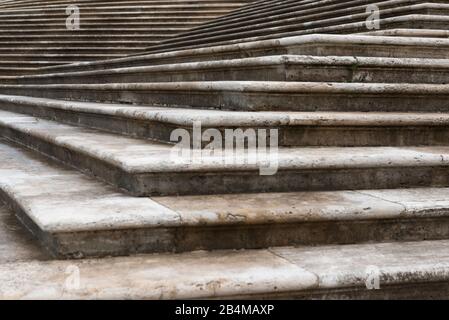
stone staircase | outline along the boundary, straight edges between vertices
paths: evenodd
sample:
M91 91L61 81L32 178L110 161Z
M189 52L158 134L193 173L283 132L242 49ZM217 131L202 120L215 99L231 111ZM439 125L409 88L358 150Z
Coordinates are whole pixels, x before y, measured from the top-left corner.
M216 1L212 0L178 0L174 1L152 0L125 1L121 0L107 1L96 0L82 1L41 1L17 1L0 3L0 75L8 75L27 74L35 72L37 68L78 62L112 58L139 53L147 47L236 9L251 1L239 0ZM65 12L70 5L76 5L79 9L81 23L79 30L67 29L66 22L72 11Z
M447 298L449 279L448 241L449 237L449 85L449 41L442 36L447 1L322 1L257 1L163 43L148 48L145 54L41 68L29 75L2 76L0 87L0 196L6 207L0 209L0 227L10 231L10 209L46 250L40 252L33 241L5 230L6 239L0 239L6 258L0 258L0 295L7 298L392 298ZM237 147L230 160L228 154L214 154L206 149L192 151L187 158L174 156L173 132L182 129L191 136L208 134L225 146L227 129L264 132L258 144L277 142L278 148L264 160L258 159L259 150L231 140L231 147ZM377 3L381 9L381 31L362 31L367 4ZM65 267L79 266L85 286L74 291L64 289ZM37 1L0 2L9 9L18 4L40 8ZM380 283L380 290L367 290L367 282L374 274ZM262 170L274 164L276 174L265 174ZM21 247L21 254L13 254L11 247ZM427 24L411 24L419 18Z

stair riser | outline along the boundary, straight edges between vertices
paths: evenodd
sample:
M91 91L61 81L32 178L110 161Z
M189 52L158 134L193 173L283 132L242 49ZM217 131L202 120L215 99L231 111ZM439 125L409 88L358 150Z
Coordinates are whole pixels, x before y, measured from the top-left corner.
M0 81L5 84L84 84L154 82L214 81L228 81L232 80L251 81L288 81L311 82L347 82L382 83L422 83L445 84L449 78L449 68L411 68L387 68L378 66L368 67L353 65L321 65L295 64L289 63L288 65L276 64L269 66L227 67L208 69L202 68L177 71L173 69L148 72L143 71L134 73L117 73L105 74L52 76L35 78L5 79Z
M241 171L226 172L160 173L149 174L143 173L128 173L105 162L55 144L5 126L0 128L0 134L6 138L59 160L82 171L92 174L109 183L127 191L136 196L172 195L215 194L237 193L309 191L328 190L367 189L411 187L449 186L449 175L446 167L418 167L345 169L280 171L272 176L261 176L258 171L245 172Z
M297 93L270 93L259 91L243 92L205 90L198 91L194 89L182 91L182 89L169 91L152 90L148 88L140 90L122 90L102 89L98 90L64 89L48 89L36 87L12 88L0 88L0 93L8 95L21 95L46 98L81 101L127 103L146 105L179 106L183 107L187 106L200 109L213 107L224 110L251 111L353 111L367 112L369 111L386 112L390 111L449 112L449 94L418 94L402 93L390 94L380 92L376 94L372 93L368 94L356 91L344 94L330 93L315 93L311 92Z
M17 216L41 243L45 247L49 250L54 257L61 259L113 256L126 256L131 254L165 252L183 252L201 250L243 249L254 249L281 246L304 245L347 244L377 241L413 241L447 239L449 235L449 218L389 219L350 221L335 221L244 226L238 224L227 227L203 227L128 229L113 231L107 231L60 233L51 234L43 231L24 213L19 203L2 190L0 190L0 198L11 207Z
M407 126L397 127L393 126L377 127L364 126L364 127L343 126L329 127L316 125L318 126L292 126L270 127L252 127L252 129L277 129L279 137L279 146L411 146L426 145L441 146L449 144L449 126ZM170 136L173 130L181 128L188 130L193 137L192 127L184 127L168 123L148 121L140 121L121 117L66 111L59 109L0 102L0 109L15 112L23 113L64 123L93 128L124 135L170 143ZM221 132L224 138L223 129L218 128ZM230 127L226 129L235 129L235 127ZM203 131L209 128L202 127ZM250 127L240 128L245 130Z

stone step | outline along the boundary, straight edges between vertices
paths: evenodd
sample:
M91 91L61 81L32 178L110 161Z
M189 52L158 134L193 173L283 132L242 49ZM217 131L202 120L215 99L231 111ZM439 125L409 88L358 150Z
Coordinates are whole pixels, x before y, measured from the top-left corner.
M443 39L436 41L432 39L409 37L377 37L362 35L309 35L270 40L259 41L213 47L207 47L187 50L180 50L171 52L148 54L130 57L62 66L43 68L40 73L56 73L126 67L188 62L199 62L283 54L298 55L331 56L385 57L410 58L424 58L445 59L449 58L449 40Z
M70 1L65 0L59 1L55 0L51 1L40 1L33 0L29 1L11 1L10 3L2 2L0 4L0 8L4 9L11 8L40 7L50 7L67 6L71 4L76 4L83 8L86 5L90 6L95 5L95 6L104 5L112 6L119 5L130 5L134 6L139 5L156 5L160 6L165 5L177 5L184 4L195 5L199 4L208 5L210 4L215 5L223 4L223 1L211 0L196 0L178 1L174 0L166 1L149 0L127 1L103 1L81 0L74 0ZM229 4L243 4L250 3L255 1L251 1L239 0L240 1L227 0L226 3Z
M42 67L42 68L52 66L60 66L64 64L69 64L72 62L70 61L57 61L59 62L51 61L27 61L20 60L16 61L0 61L0 68L3 68L9 71L12 69L26 69L24 70L31 68L38 70Z
M241 7L241 3L229 3L226 1L220 3L194 4L187 3L173 4L147 4L143 3L139 4L129 4L127 3L123 4L95 3L84 4L80 3L75 4L84 12L89 13L100 11L105 12L120 10L132 12L143 12L147 11L160 10L168 12L171 11L194 10L210 12L219 11L229 11ZM68 5L53 6L37 6L31 7L27 6L23 6L15 8L1 8L1 12L0 15L19 12L28 13L26 14L44 13L48 14L64 12Z
M303 192L142 198L128 196L100 182L47 160L15 145L3 141L0 145L1 170L0 183L0 196L14 212L18 218L53 256L59 258L82 258L92 256L127 255L137 253L174 251L178 252L204 249L209 250L247 248L260 248L287 245L345 244L372 241L411 241L447 238L449 231L448 200L449 188L429 188L386 190L361 190L330 192Z
M150 33L154 39L163 39L168 38L173 35L166 31L164 31L159 28L159 29L150 28L146 29L142 28L116 28L108 27L110 28L88 29L83 29L71 31L62 26L57 29L24 29L18 30L0 29L0 35L2 36L7 35L14 36L29 35L43 35L41 36L50 35L68 35L66 36L76 35L80 36L87 35L96 35L100 37L102 32L107 32L113 35L129 35L145 33Z
M0 53L0 59L1 63L8 62L14 62L22 64L24 61L33 62L46 61L46 60L52 64L58 64L69 63L72 61L83 61L104 60L110 58L115 58L124 56L124 54L116 53L107 53L102 53L22 53L19 55L11 53Z
M160 2L156 1L128 2L123 1L112 3L104 1L91 1L83 3L75 3L81 6L82 12L81 30L69 32L65 26L67 16L66 10L67 2L47 2L43 4L11 3L5 7L0 7L0 42L9 41L19 42L26 45L12 46L0 49L0 61L20 61L5 54L13 51L18 56L25 61L46 60L60 62L69 60L69 62L92 61L136 54L145 48L179 33L199 24L227 13L249 2L247 1L198 1ZM90 49L74 49L61 43L82 40L104 43L106 41L142 41L136 48L121 48L120 44L113 46L95 45ZM51 41L55 44L61 42L60 49L53 48L48 49L37 46L31 47L28 41ZM0 75L9 75L13 73L13 68L0 73ZM92 54L89 56L76 56L79 52ZM35 57L29 57L29 53L40 53ZM27 66L17 65L16 68L24 68Z
M220 4L224 1L212 0L137 0L133 1L115 0L108 1L100 0L96 1L88 0L55 0L51 1L29 0L25 1L17 0L11 1L2 1L0 4L0 8L16 7L35 6L39 7L56 6L63 5L78 4L82 6L95 4L122 5L128 4L131 5L140 5L144 4L149 5L162 5L185 4ZM244 4L253 2L257 1L239 0L227 0L226 3L239 3Z
M116 14L120 11L131 13L143 13L160 15L163 14L171 14L180 15L184 11L193 14L220 15L225 14L232 10L241 6L240 4L208 4L207 5L199 4L159 5L147 6L149 5L132 6L128 5L116 6L101 6L97 5L89 6L84 6L78 5L80 12L84 14L94 15L98 13L112 13ZM53 7L40 7L30 8L26 7L6 9L1 9L0 16L9 16L17 14L27 14L31 16L37 16L48 15L51 17L66 14L66 10L67 6L62 6L57 8Z
M230 128L251 129L278 129L279 146L400 146L449 145L449 115L442 113L401 113L387 112L383 113L317 112L236 112L226 111L181 109L75 102L37 98L0 95L0 109L34 116L61 122L139 138L170 143L170 134L177 128L187 129L193 137L193 127L203 133L209 129L219 130L225 138L225 130Z
M106 47L108 48L113 47L114 43L118 47L129 47L133 48L135 47L144 46L148 44L154 43L154 41L125 40L119 41L105 41L98 39L98 42L94 39L81 41L77 40L61 41L43 41L37 40L31 41L27 39L22 40L18 39L14 41L0 41L1 48L19 47L30 48L40 47L45 48L74 47L84 48L85 47Z
M241 43L243 41L259 41L304 35L315 34L355 34L367 31L366 20L361 18L356 21L342 24L338 23L324 26L311 27L310 23L303 24L308 28L284 27L278 29L274 28L270 28L258 35L245 37L239 33L232 39L233 35L228 35L212 37L203 37L197 40L186 41L182 38L178 41L168 43L164 42L148 48L146 52L153 53L162 52L185 49L192 49L207 46L217 46ZM401 16L382 19L381 24L384 29L401 28L436 29L440 29L445 30L449 28L449 10L439 10L439 15L435 12L429 12L417 14L406 14ZM353 16L349 16L351 20Z
M449 149L445 147L407 147L319 148L268 148L265 153L256 153L255 149L237 149L233 152L212 154L206 150L181 153L173 146L147 140L140 140L86 128L57 123L11 112L0 111L0 131L2 136L52 157L93 175L136 196L157 195L213 194L226 193L305 191L355 189L379 189L383 188L449 186L449 178L447 172ZM270 141L276 140L274 135Z
M31 41L29 42L38 41L52 41L55 43L61 42L80 41L88 41L98 43L102 43L108 41L115 41L119 46L121 41L131 41L152 42L157 41L157 35L156 37L150 34L131 34L124 33L122 34L75 34L67 35L69 34L53 35L40 35L36 34L28 35L20 35L20 41ZM14 35L0 35L0 41L17 41L18 36Z
M10 76L10 77L25 74L32 74L37 72L38 68L27 67L22 65L21 63L19 67L13 67L9 64L6 66L0 62L0 75L7 77Z
M416 37L423 38L427 37L432 38L449 38L449 31L445 30L431 29L414 29L408 28L410 29L398 29L380 30L368 32L359 33L363 35L384 36L390 36L411 37Z
M304 2L292 1L270 2L262 6L257 7L252 4L231 12L226 15L217 18L212 21L208 22L202 26L198 27L198 29L204 29L217 26L244 20L250 21L256 17L262 17L270 19L272 17L283 13L292 12L301 12L308 10L324 11L331 10L337 10L343 8L370 4L373 2L369 0L338 0L334 1L324 0L325 1L315 0L316 1Z
M127 28L135 29L139 28L145 31L149 29L156 35L170 34L188 31L190 26L196 25L199 23L193 23L189 24L181 22L176 23L166 22L137 22L133 19L126 22L109 22L106 24L101 22L87 23L83 21L82 30L88 29L89 30L96 30L100 32L104 31L105 27L109 27L114 29ZM7 31L16 28L31 28L26 30L34 31L37 30L43 31L52 30L59 30L66 27L64 20L59 22L43 23L38 22L31 24L25 25L21 23L8 23L0 24L0 28Z
M308 111L401 112L447 112L449 108L449 84L414 84L400 83L396 84L374 83L341 83L266 81L202 81L200 82L171 82L137 83L81 84L54 84L0 85L0 93L7 95L20 95L55 99L98 102L109 102L150 105L243 111Z
M95 47L97 46L83 47L84 46L77 47L63 46L50 48L46 47L41 47L37 46L33 47L25 47L21 45L14 47L0 47L0 57L5 54L6 55L13 53L21 55L26 59L29 55L37 55L41 56L54 55L63 56L63 60L66 55L89 54L99 54L101 59L107 51L108 55L112 54L120 56L126 55L130 55L138 53L142 51L143 47L137 47L139 46L131 47L122 47L118 46L104 47Z
M393 83L427 83L442 84L446 83L449 76L449 59L395 58L377 58L367 57L282 55L275 56L173 64L167 64L143 67L116 68L103 70L85 71L11 77L0 77L0 83L7 84L64 84L125 83L148 82L219 81L239 80L244 81L283 81L340 82ZM91 50L87 46L81 50Z
M253 37L256 36L298 30L311 29L319 27L329 26L352 22L365 21L369 13L366 13L366 4L358 7L353 6L338 10L330 8L325 11L321 8L303 11L299 11L292 10L285 14L277 16L271 13L269 18L256 15L257 19L249 21L246 17L239 23L221 25L217 27L208 26L202 30L194 30L186 33L179 37L174 37L164 42L167 44L181 41L184 43L197 43L197 39L206 44L208 38L224 40L229 39ZM409 5L414 3L425 2L423 1L395 1L380 7L382 20L399 15L414 14L427 14L433 12L449 13L448 5L444 4L436 4L422 3L414 5ZM404 3L402 7L400 3Z
M184 18L187 16L193 16L199 19L212 19L227 12L226 10L203 11L199 12L195 10L162 11L162 10L138 12L128 11L121 11L117 9L118 11L113 11L105 12L101 11L95 12L86 12L81 14L87 18L101 18L121 16L126 17L140 17L143 15L149 15L162 18L167 21L173 17L179 17ZM58 19L67 19L67 15L64 10L59 10L59 12L51 13L36 13L32 14L23 12L20 9L16 12L0 12L0 17L5 20L14 19L25 19L28 17L36 19L45 19L49 20Z
M178 24L182 24L186 26L198 25L210 19L208 16L194 16L190 15L180 16L158 16L144 15L137 16L122 16L86 17L82 18L83 26L88 26L94 24L100 24L105 25L119 23L135 22L136 23L157 23L165 25ZM58 18L32 17L4 17L0 21L0 25L19 24L25 27L29 27L29 25L48 23L55 23L59 26L65 26L67 16L63 17L62 16Z
M311 21L317 21L323 18L337 18L350 14L361 13L365 12L368 5L375 4L381 9L383 13L388 9L404 6L412 6L422 4L426 4L430 6L434 4L447 4L448 1L440 0L430 2L421 0L392 0L375 2L368 0L359 0L341 1L343 0L329 1L313 1L309 3L299 3L295 0L293 3L275 4L262 10L256 10L243 14L233 14L235 11L207 22L189 31L189 36L207 30L214 31L226 26L230 28L241 26L257 25L269 22L282 22L286 25L291 24L294 18L302 17ZM386 17L382 14L381 17Z
M447 240L432 241L293 248L281 247L265 250L198 252L179 254L162 254L114 258L44 262L38 261L11 263L0 265L0 288L2 299L101 299L136 299L265 299L270 298L325 299L445 299L448 294L448 260L446 248L449 244ZM67 289L67 271L76 268L84 276L79 289ZM373 290L379 280L378 290Z

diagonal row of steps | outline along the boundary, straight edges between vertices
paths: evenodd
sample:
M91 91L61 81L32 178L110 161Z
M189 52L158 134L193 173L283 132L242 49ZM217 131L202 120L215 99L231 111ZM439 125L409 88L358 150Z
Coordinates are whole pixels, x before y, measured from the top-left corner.
M33 72L40 67L84 61L107 59L141 52L144 48L228 12L249 2L245 0L239 1L203 1L199 0L191 1L179 1L173 4L162 1L154 1L150 2L143 0L128 3L120 2L109 3L100 1L91 1L83 3L76 3L80 9L80 30L68 30L66 24L67 17L66 8L74 2L68 1L62 1L53 5L48 2L35 3L33 7L28 7L23 3L15 3L13 7L0 6L0 70L2 75L21 74ZM84 42L82 46L78 44Z
M274 3L272 9L266 13L270 17L265 17L257 10L249 15L238 16L233 19L227 16L222 24L215 22L201 26L196 30L189 31L150 47L148 51L157 52L185 48L190 48L207 45L223 45L244 40L253 41L315 33L350 33L368 31L366 20L372 13L367 11L367 4L373 4L373 1L363 1L359 0L346 2L336 1L318 1L308 4L302 4L294 1L287 4L285 9ZM380 26L384 29L403 27L408 28L425 28L431 24L428 19L436 20L432 22L433 27L440 29L447 29L447 22L445 18L448 12L447 1L435 1L430 3L426 1L391 0L393 1L374 2L380 8ZM276 15L277 10L280 14Z
M198 48L151 54L99 61L41 68L38 74L68 73L72 72L143 66L147 66L188 62L200 62L253 57L259 57L275 55L292 55L333 56L382 57L411 58L424 58L445 59L449 57L448 52L449 42L445 39L436 40L431 39L411 37L389 37L358 35L325 35L317 34L261 41L245 42L239 44Z
M394 1L388 1L383 4L386 9L382 9L382 28L388 28L409 27L418 28L418 25L423 28L434 27L440 25L445 30L447 26L447 18L443 15L434 16L435 12L428 16L429 10L445 10L446 4L442 3L424 3L413 1L414 5L409 5L411 1L396 0ZM314 27L309 23L307 23L307 29L302 32L273 32L274 29L270 26L267 37L262 36L246 38L246 41L264 42L263 40L271 37L288 36L300 34L304 34L322 32L334 32L339 28L345 32L366 32L366 25L364 21L366 17L366 13L362 13L363 18L360 22L353 24L342 24L341 18L330 8L330 12L337 15L336 23L338 28L336 30L334 26L324 27L320 27L321 22L315 21L318 27ZM188 35L183 35L182 41L188 43L188 47L208 46L229 43L229 42L217 42L211 38L201 35L195 36L194 34L190 39ZM87 41L88 47L93 48L92 41L96 41L94 35L82 34L77 34L73 37L78 41ZM122 36L110 33L107 34L109 38L119 40L124 40ZM283 19L279 18L274 21L289 28L287 24L288 19ZM70 47L70 42L64 40L65 35L54 35ZM232 36L233 34L229 28L224 28L225 36ZM260 32L252 24L248 22L250 26L251 32ZM135 35L140 40L149 39L149 36ZM361 11L366 9L366 2L359 5ZM240 33L236 36L240 43L243 37ZM29 41L33 41L33 35L24 37ZM3 39L7 40L9 36L2 36L0 33L0 41ZM100 45L98 50L103 46L111 46L106 41L104 45ZM195 37L200 37L200 41L197 46ZM166 51L174 48L167 42L168 47ZM393 17L389 18L388 13L392 10ZM43 37L41 40L48 41L52 39ZM402 12L400 17L396 17L397 12ZM213 33L206 28L206 31L209 35ZM353 10L350 6L343 10ZM70 68L78 69L78 66L70 66ZM161 51L153 47L152 51ZM329 19L331 24L336 19ZM38 59L38 57L31 57L28 59ZM353 2L349 2L345 5L349 6ZM133 51L140 51L140 46L138 48ZM300 19L305 19L305 16L300 16ZM348 18L353 18L356 16L352 15ZM74 50L77 45L72 45ZM320 12L320 6L316 10ZM122 47L116 50L124 50ZM86 60L92 59L86 56ZM177 48L184 46L174 46ZM48 72L44 68L43 72ZM309 19L315 19L314 16ZM134 50L128 48L125 50ZM406 13L414 13L411 15ZM261 32L265 32L262 28ZM96 30L90 30L93 32Z

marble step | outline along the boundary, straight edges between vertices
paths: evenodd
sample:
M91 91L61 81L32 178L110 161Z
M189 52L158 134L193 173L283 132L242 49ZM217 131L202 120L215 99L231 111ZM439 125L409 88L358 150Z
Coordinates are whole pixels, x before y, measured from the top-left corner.
M315 148L313 147L269 148L263 153L252 148L246 149L237 148L233 152L212 154L208 151L190 150L182 153L171 145L151 141L132 138L87 128L64 124L6 111L0 111L0 130L1 136L61 161L82 171L97 177L136 196L160 195L214 194L252 192L313 191L353 189L374 189L408 187L437 187L449 185L448 162L449 149L443 146L407 147L358 147L348 148L326 147ZM275 146L276 136L272 133L271 146Z
M333 11L338 12L338 10L348 8L356 8L359 6L366 6L374 3L370 0L316 0L314 1L293 1L271 2L263 6L256 6L252 4L244 7L239 10L233 11L226 15L219 17L200 26L195 30L191 30L194 32L210 28L247 21L253 24L253 20L259 18L263 18L267 20L276 17L280 20L283 18L282 14L289 13L298 13L301 15L314 12L316 13ZM405 2L402 0L393 0L391 1L381 1L375 2L380 7L384 7L393 4L399 5ZM405 3L410 5L423 2L419 0L410 0ZM443 1L432 1L435 2L445 2Z
M223 4L223 1L209 0L186 0L188 1L180 0L181 1L173 0L169 1L147 0L125 1L122 0L118 1L103 1L81 0L65 0L41 1L32 0L28 1L12 1L8 3L0 3L0 8L4 9L41 7L64 7L74 3L82 7L96 5L94 6L106 5L110 6L123 5L130 5L134 6L143 5L155 5L159 6L168 5L182 5L186 4L193 5L216 5ZM226 4L245 4L255 1L249 1L241 0L237 1L231 0L225 0Z
M361 35L384 36L397 36L404 37L435 38L449 38L449 31L445 30L431 29L417 29L410 28L406 29L396 29L380 30L360 33Z
M424 58L445 59L449 58L449 40L443 39L436 41L427 38L405 37L377 37L362 35L306 35L272 40L259 41L213 47L207 47L188 50L183 50L161 53L148 54L102 61L78 63L66 66L43 68L40 73L52 73L71 72L102 69L127 67L189 62L200 62L231 59L285 54L292 55L337 56L382 57L411 58Z
M124 53L110 53L106 51L101 53L38 53L40 52L32 53L22 53L18 55L13 53L0 53L0 57L1 63L10 62L15 62L19 64L23 62L27 62L48 61L53 64L64 64L68 62L77 61L83 61L104 60L110 58L115 58L124 56Z
M196 43L197 40L207 44L209 38L216 40L218 39L223 40L239 38L244 38L291 31L312 29L320 27L340 25L346 23L363 21L364 22L369 15L366 11L367 4L357 7L353 6L338 10L331 8L300 11L291 10L287 14L279 15L272 14L268 17L260 17L256 15L256 19L250 19L244 18L238 23L220 25L219 27L208 27L203 30L195 30L186 32L180 37L174 37L164 42L167 44L181 41L187 43ZM439 4L419 3L424 1L412 1L406 0L400 1L396 0L379 6L382 11L381 19L410 14L428 14L440 12L443 13L448 12L448 5L444 4Z
M155 252L177 252L197 250L251 249L278 246L340 244L387 241L413 241L445 239L449 235L448 200L449 188L433 188L336 191L330 192L302 192L169 197L138 198L127 195L96 180L48 160L3 140L0 145L0 197L47 250L56 258L80 258Z
M189 108L245 111L325 111L370 112L447 112L449 108L449 84L370 83L312 82L258 81L192 81L186 82L123 83L89 84L28 84L24 85L4 84L0 85L0 93L6 95L22 95L35 97L78 101L123 103L156 106L165 106Z
M246 37L238 33L233 36L231 35L218 36L209 38L203 37L197 40L186 41L181 37L179 41L167 43L165 41L153 46L149 47L146 51L150 53L164 52L185 49L192 49L207 46L219 46L235 44L243 42L259 41L304 35L321 34L357 34L367 31L366 18L360 18L355 21L349 21L345 23L337 23L323 26L309 27L309 23L304 24L308 28L284 27L280 28L279 32L270 28L258 35L250 36ZM416 14L407 13L403 15L381 19L380 23L384 29L410 28L423 29L432 29L447 30L449 25L449 12L447 8L444 9L423 9L423 11L417 11Z
M0 77L0 83L7 84L74 84L158 82L212 81L244 80L242 81L292 81L315 82L348 82L371 83L425 83L442 84L446 83L449 75L449 59L395 58L387 58L343 56L317 56L282 55L261 57L172 64L87 71L54 73L12 77Z
M263 250L198 252L179 254L163 254L113 258L63 261L34 261L0 264L0 290L2 299L137 299L277 299L281 298L316 299L445 299L449 292L448 284L449 262L446 248L449 244L447 240L434 241L410 242L295 248L289 246ZM80 271L83 280L79 288L67 288L67 272L75 268Z
M170 138L172 131L178 128L186 129L193 137L193 127L203 133L210 129L219 130L225 138L225 130L231 128L239 128L245 131L249 129L278 129L279 146L362 146L443 146L449 144L449 116L444 113L404 113L386 112L382 113L330 112L244 112L209 110L198 110L175 108L170 108L77 102L20 96L10 96L0 95L0 109L12 112L21 113L69 124L81 126L138 138L171 143Z

